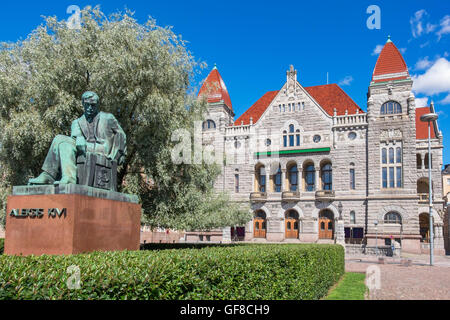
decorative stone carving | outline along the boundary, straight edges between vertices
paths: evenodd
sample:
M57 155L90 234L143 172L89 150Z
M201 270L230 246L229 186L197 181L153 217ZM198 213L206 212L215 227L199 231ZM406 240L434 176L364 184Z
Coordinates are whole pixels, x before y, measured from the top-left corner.
M389 129L385 130L381 130L380 136L380 140L401 140L403 136L402 131L398 129Z

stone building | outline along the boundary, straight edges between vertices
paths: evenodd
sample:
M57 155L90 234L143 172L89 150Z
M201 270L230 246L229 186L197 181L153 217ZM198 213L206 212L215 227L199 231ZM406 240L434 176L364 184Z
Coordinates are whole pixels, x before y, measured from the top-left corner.
M378 58L367 93L367 111L362 110L337 84L303 87L292 65L286 74L286 82L281 89L267 92L236 120L230 98L224 82L216 67L210 72L198 95L208 101L208 114L203 125L203 150L214 150L216 159L226 158L225 162L218 160L222 167L222 173L215 183L215 189L229 191L236 202L250 203L254 218L243 227L211 231L209 240L228 240L238 233L247 241L275 242L364 243L368 246L389 245L394 240L400 244L403 251L419 253L429 251L428 200L428 156L432 159L434 202L433 212L435 253L444 254L442 181L441 177L443 138L437 122L431 123L432 155L428 154L428 125L420 121L421 115L434 111L434 106L416 108L411 79L404 59L392 41L388 40ZM199 233L187 232L185 241L199 241Z

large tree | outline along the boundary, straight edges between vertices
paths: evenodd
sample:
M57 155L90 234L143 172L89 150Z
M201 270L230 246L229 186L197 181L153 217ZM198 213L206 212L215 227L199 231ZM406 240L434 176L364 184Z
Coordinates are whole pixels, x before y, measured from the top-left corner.
M193 133L194 121L201 120L206 107L205 103L196 99L192 78L202 65L196 62L186 47L185 42L169 28L158 27L151 17L144 25L138 23L130 12L121 13L105 16L98 7L86 7L81 13L81 29L69 28L65 21L60 21L55 17L49 17L24 40L13 43L1 43L0 53L0 173L3 178L0 183L3 221L5 216L6 196L11 193L12 186L26 184L28 178L39 175L43 161L54 136L58 134L70 134L70 123L84 112L80 100L83 92L89 90L97 92L101 100L101 110L114 114L126 132L128 149L125 162L118 170L118 179L120 191L139 195L142 204L144 221L150 225L179 229L207 229L243 224L250 219L248 208L242 208L230 201L228 195L214 191L211 184L219 174L219 166L202 163L198 164L176 164L171 159L171 152L176 142L171 141L172 133L179 129L185 129Z

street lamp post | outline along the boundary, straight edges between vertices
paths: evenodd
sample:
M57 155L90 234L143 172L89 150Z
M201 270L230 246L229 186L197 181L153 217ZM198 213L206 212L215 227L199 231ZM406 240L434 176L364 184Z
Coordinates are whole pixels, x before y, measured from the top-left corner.
M433 229L432 210L433 202L432 204L433 199L432 188L432 182L431 159L431 122L437 120L438 116L436 113L429 113L421 116L420 119L423 122L428 122L428 164L429 186L429 223L430 245L430 266L434 265L433 264L434 242L433 235Z

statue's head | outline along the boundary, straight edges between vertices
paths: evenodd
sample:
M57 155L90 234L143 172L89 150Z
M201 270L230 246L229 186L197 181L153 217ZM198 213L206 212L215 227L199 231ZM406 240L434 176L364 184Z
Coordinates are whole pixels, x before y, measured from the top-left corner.
M84 114L88 121L92 121L99 111L98 107L99 105L99 98L97 94L95 92L87 91L82 96L82 102L84 109Z

